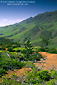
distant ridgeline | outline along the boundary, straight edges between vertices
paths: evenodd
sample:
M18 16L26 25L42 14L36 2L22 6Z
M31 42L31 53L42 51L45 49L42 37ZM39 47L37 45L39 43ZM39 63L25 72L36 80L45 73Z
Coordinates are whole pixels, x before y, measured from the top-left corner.
M40 43L42 40L41 36L44 36L45 38L49 37L49 42L50 40L49 46L57 47L57 11L53 11L55 12L48 12L40 14L34 17L31 17L19 23L16 23L16 24L3 27L0 27L0 37L5 37L9 39L13 39L15 41L19 41L17 42L24 43L29 37L31 41L31 42L34 46L38 46L42 43Z

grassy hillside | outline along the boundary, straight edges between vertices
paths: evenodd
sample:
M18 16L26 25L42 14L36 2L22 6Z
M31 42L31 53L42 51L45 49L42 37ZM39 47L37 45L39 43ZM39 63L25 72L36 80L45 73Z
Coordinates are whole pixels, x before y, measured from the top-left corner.
M38 15L34 17L30 17L30 18L23 21L19 23L16 23L16 24L3 27L0 28L0 37L5 37L11 39L15 41L17 41L21 43L25 42L29 37L31 41L34 46L36 46L40 45L40 41L43 39L40 38L40 34L41 35L45 34L46 39L48 35L50 39L49 47L50 46L52 46L57 47L57 11L53 11L55 12L48 12L41 14Z

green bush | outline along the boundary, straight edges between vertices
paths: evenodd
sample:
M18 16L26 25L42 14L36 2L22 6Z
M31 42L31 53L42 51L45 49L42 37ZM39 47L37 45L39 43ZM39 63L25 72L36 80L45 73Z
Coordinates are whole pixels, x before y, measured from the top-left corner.
M11 46L9 49L8 47L8 51L11 52L15 52Z
M2 68L6 70L10 70L8 69L12 70L18 68L22 68L25 64L24 63L19 61L17 57L19 56L15 53L10 53L9 52L10 56L7 55L7 53L3 53L0 58L0 68Z
M2 77L6 72L6 70L2 68L0 68L0 77Z
M27 77L25 78L28 80L26 80L29 84L32 83L30 84L35 84L36 85L37 83L40 84L38 83L43 83L50 80L50 78L51 78L49 73L47 72L49 71L45 71L43 70L38 72L38 69L34 68L33 69L32 71L27 73Z
M53 77L54 79L52 79L52 76L54 76L53 73L57 72L55 70L51 70L51 72L50 73L48 71L45 70L42 70L42 71L38 71L38 69L36 67L34 67L34 65L32 65L33 66L32 71L27 71L25 76L20 76L18 77L19 76L13 75L11 78L6 77L5 79L4 77L1 78L3 79L2 85L6 85L7 84L7 85L57 85L56 82L57 82L57 79L55 79L55 77ZM19 81L17 81L17 78ZM30 62L28 62L29 64ZM32 62L31 63L32 63ZM30 66L30 65L29 65ZM53 72L54 71L54 72ZM51 74L52 74L52 75ZM25 77L25 78L24 78Z
M57 54L57 50L54 48L50 48L49 47L48 52Z
M47 71L41 70L43 71L38 72L38 74L37 74L39 77L40 78L43 80L44 80L48 81L50 78L50 73L49 75L48 71Z
M33 68L31 69L35 68L35 66L33 62L32 62L29 61L24 63L26 64L25 67Z
M38 51L40 51L45 52L45 48L41 47L41 49L40 47Z
M48 49L46 49L43 47L42 47L37 50L43 52L48 52Z
M21 83L14 79L14 76L10 78L6 77L7 78L2 77L2 81L3 81L1 85L23 85Z
M44 85L56 85L55 81L53 80L55 79L53 79L49 81Z
M53 78L57 79L57 71L55 70L51 70L50 77L51 75L51 78L55 79Z
M16 50L16 52L20 52L22 50Z

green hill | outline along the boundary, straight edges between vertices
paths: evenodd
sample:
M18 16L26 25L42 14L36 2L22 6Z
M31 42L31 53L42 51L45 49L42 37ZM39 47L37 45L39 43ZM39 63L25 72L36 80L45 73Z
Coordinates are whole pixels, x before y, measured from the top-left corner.
M40 14L34 17L31 17L19 23L16 23L16 24L3 27L0 27L0 37L5 37L9 39L11 39L15 41L17 41L21 43L25 42L29 37L31 41L31 43L35 46L36 46L40 45L40 41L43 40L39 37L44 34L47 39L47 35L50 39L49 47L50 46L57 47L57 11L53 11L55 12L48 12Z

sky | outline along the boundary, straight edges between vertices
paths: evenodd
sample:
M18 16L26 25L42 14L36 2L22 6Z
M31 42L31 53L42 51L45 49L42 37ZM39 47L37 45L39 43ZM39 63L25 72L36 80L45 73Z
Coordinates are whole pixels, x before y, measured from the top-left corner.
M18 23L28 18L33 17L39 14L46 12L54 11L57 10L57 0L0 0L0 27L3 26L9 25L13 24Z

